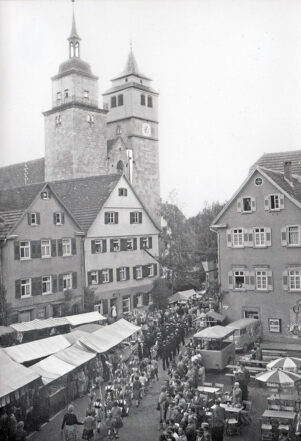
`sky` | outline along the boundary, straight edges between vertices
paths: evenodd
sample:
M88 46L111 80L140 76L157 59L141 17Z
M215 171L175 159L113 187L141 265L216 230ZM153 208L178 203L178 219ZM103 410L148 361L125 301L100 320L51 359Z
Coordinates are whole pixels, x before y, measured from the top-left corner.
M110 87L110 79L123 70L132 40L133 49L140 71L154 80L152 86L159 92L159 120L161 191L162 199L175 201L187 216L195 215L208 203L228 200L246 177L250 166L265 152L271 152L301 149L301 0L75 0L75 10L78 32L81 37L81 58L90 63L92 70L99 78L100 108L102 104L101 94ZM0 167L44 156L44 124L42 112L51 108L51 77L57 73L59 64L68 58L67 38L71 28L72 4L70 0L1 0L0 5L0 53L1 59L0 82Z

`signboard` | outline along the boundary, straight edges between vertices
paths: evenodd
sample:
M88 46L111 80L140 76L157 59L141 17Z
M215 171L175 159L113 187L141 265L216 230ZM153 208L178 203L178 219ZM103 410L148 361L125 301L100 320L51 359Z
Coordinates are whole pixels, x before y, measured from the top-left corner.
M268 321L269 332L276 333L281 333L281 319L275 319L269 318Z

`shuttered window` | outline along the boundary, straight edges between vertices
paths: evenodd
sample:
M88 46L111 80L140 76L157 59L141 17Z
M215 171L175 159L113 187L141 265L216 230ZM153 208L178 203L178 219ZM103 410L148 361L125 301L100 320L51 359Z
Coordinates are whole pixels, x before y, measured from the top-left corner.
M20 260L26 260L31 258L31 250L30 241L20 241L20 250L19 252Z
M43 276L42 279L42 294L48 294L52 293L52 277L50 276Z
M53 221L55 225L63 225L65 223L64 216L64 212L55 212L53 215Z
M107 250L107 241L104 239L94 239L96 240L91 240L91 252L92 254L96 254L105 253Z
M141 224L142 222L142 212L134 211L136 212L130 212L130 223L133 224Z
M236 228L232 230L232 244L234 248L237 247L241 248L242 247L244 246L244 240L243 229L241 228Z
M47 239L48 240L44 239L46 240L41 240L41 257L43 258L47 258L51 257L51 240Z
M40 213L36 212L32 212L28 213L28 224L32 226L35 226L40 225Z
M27 279L21 279L20 282L20 296L21 298L30 297L31 295L31 279L29 278Z
M105 220L104 218L105 224L118 224L118 212L108 211L110 212L105 212L104 214Z
M288 274L289 291L300 291L301 289L301 269L289 269Z
M282 194L271 194L264 197L264 209L267 211L279 211L283 209L284 209L284 195Z

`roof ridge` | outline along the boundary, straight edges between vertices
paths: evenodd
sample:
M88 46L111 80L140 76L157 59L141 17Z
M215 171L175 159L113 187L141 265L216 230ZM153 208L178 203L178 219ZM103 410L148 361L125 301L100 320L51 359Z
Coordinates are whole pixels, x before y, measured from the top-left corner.
M42 158L31 159L33 160L24 161L12 164L6 165L1 166L0 169L0 170L6 168L15 167L19 165L31 163L43 160L45 160L45 157L40 157Z

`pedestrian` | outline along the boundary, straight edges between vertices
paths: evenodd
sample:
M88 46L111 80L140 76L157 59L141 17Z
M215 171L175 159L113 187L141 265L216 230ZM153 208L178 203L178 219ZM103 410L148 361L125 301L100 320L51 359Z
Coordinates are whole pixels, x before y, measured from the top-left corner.
M7 441L8 439L8 416L5 408L1 408L0 411L0 439L4 441Z
M8 440L10 441L14 441L17 429L17 420L14 414L14 407L11 407L8 414Z
M135 400L136 406L137 408L139 405L139 404L141 396L142 385L140 381L138 376L135 376L135 378L133 384L133 399Z
M17 424L15 439L15 441L26 441L26 435L27 435L24 429L24 423L23 421L19 421Z
M87 415L84 419L83 424L83 430L82 439L90 441L93 437L94 435L94 431L96 428L96 420L92 415L92 413L90 409L87 410Z
M220 406L221 401L218 398L215 403L215 405L212 410L212 441L223 441L224 426L225 418L225 412L224 408Z
M64 416L61 428L64 437L64 441L79 441L79 436L77 428L78 425L83 425L83 423L78 421L76 416L74 413L74 406L69 404L67 413Z

